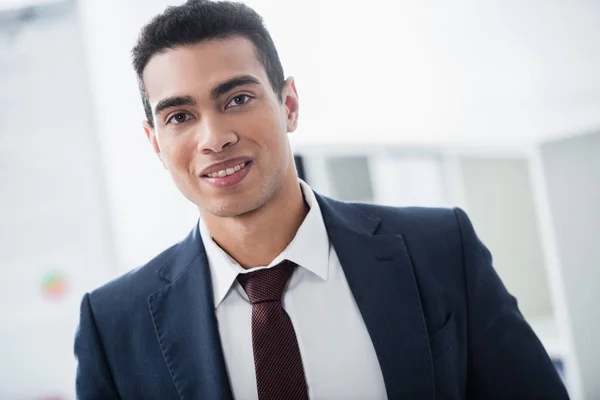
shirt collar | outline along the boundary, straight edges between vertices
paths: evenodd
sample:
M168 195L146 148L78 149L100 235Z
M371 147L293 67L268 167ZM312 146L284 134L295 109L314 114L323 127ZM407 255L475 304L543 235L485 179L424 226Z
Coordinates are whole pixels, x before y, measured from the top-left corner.
M200 219L199 226L208 261L211 274L215 309L222 302L235 282L238 274L245 273L274 266L286 259L293 262L327 281L329 265L329 240L319 205L312 189L303 181L299 180L304 198L309 207L309 211L293 239L283 252L279 255L267 266L253 268L249 270L243 269L239 264L214 242L204 221Z

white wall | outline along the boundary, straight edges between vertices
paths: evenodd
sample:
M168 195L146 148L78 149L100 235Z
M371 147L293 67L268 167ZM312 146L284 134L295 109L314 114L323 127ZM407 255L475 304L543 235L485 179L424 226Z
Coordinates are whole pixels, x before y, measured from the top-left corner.
M0 299L0 399L23 399L51 395L74 396L75 361L73 355L73 340L78 319L79 303L84 292L97 286L116 275L115 253L112 244L104 184L97 147L91 101L76 12L70 7L59 6L47 8L34 14L22 24L17 24L5 15L0 27L0 269L3 279ZM50 299L43 294L44 275L56 271L63 276L67 290L61 298Z
M318 29L319 39L311 43L311 58L322 64L318 71L302 68L291 72L299 77L300 95L307 97L298 141L335 142L339 141L362 142L431 143L438 140L473 142L528 140L599 125L600 77L596 72L600 64L600 3L588 1L454 1L450 2L373 0L367 3L359 2L324 1L315 7L308 24L299 33L288 29L285 38L301 34L315 35Z

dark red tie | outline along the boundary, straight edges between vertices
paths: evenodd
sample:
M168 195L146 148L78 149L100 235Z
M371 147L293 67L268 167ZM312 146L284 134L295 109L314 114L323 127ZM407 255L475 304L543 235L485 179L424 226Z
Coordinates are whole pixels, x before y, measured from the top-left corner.
M295 331L289 316L282 306L281 299L283 291L296 265L286 260L274 267L238 275L237 279L247 294L252 306L252 331L253 349L259 400L279 400L308 399L307 385Z

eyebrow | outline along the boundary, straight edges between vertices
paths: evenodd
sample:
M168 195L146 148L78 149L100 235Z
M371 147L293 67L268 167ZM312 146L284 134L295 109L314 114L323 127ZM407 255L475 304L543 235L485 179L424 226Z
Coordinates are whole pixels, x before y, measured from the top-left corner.
M227 80L217 85L211 89L210 94L211 99L214 100L239 86L248 85L260 85L260 81L256 78L250 75L240 75ZM198 104L192 96L186 95L188 96L176 96L163 99L156 104L154 111L155 115L158 115L166 109L174 107L185 106L195 106Z
M242 76L237 76L223 82L217 85L211 89L210 96L212 100L216 100L217 98L239 86L248 85L260 85L260 81L256 78L250 75L240 75Z
M169 108L187 105L188 106L196 106L197 104L193 97L189 96L176 96L170 97L160 100L157 104L154 110L155 115L157 115L164 111L164 110Z

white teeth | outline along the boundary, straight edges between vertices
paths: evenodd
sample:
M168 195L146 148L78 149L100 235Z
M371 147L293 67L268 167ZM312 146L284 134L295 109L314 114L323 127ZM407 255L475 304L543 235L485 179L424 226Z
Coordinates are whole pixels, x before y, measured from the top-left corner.
M231 168L226 168L228 169L218 171L210 174L207 174L207 176L213 178L226 176L231 175L245 167L247 163L243 163L239 164Z

